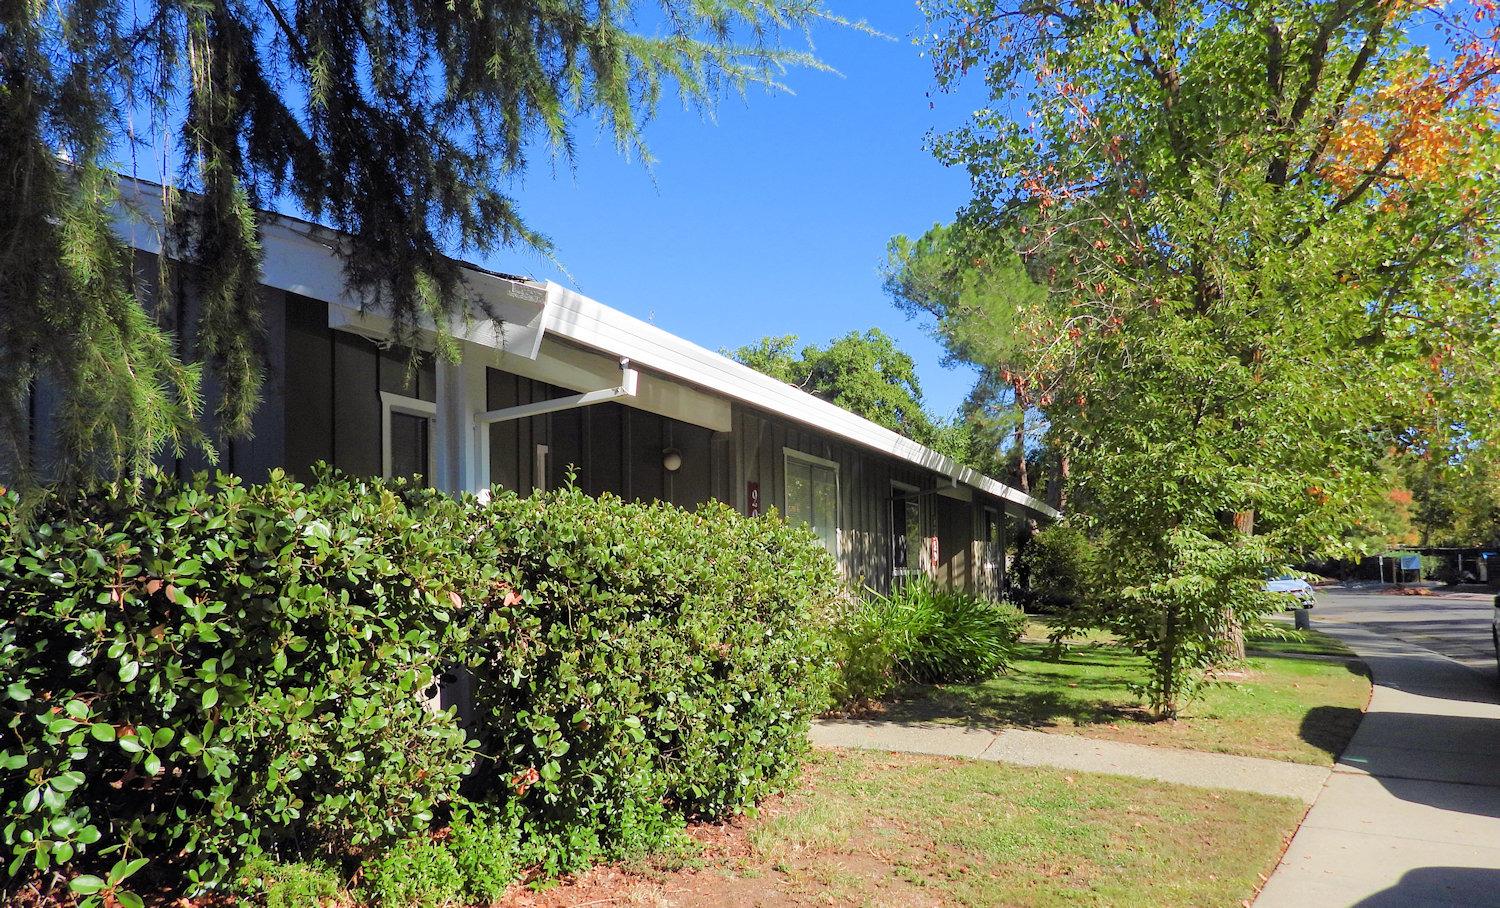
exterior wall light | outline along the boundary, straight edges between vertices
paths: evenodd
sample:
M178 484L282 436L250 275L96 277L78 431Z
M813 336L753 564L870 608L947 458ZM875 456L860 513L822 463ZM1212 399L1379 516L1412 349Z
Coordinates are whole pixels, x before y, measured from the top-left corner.
M670 473L675 473L682 467L682 454L676 448L668 448L663 451L662 465L665 470Z

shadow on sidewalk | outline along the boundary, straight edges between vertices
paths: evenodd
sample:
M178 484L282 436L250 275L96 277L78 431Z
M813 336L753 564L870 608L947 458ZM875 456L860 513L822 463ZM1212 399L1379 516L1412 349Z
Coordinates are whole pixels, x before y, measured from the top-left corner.
M1484 906L1500 906L1500 869L1457 867L1424 867L1408 871L1396 885L1357 902L1355 908L1404 908L1416 905L1462 905L1477 908Z
M1398 799L1452 812L1500 819L1500 717L1450 715L1384 711L1362 714L1356 710L1334 707L1314 707L1303 719L1300 737L1336 757L1342 766L1369 774ZM1358 736L1347 748L1343 746L1357 726Z

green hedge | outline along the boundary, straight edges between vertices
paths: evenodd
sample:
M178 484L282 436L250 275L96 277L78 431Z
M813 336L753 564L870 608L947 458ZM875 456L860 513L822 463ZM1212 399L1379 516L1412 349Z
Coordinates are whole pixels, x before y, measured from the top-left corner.
M524 599L506 612L507 627L478 639L472 666L481 751L495 759L484 793L490 798L520 791L535 814L570 824L581 819L600 829L633 819L619 812L626 803L648 812L663 802L686 816L719 816L746 806L779 787L805 750L809 718L827 705L828 661L817 618L839 592L836 567L810 534L772 519L745 519L725 505L712 504L691 513L665 504L634 504L570 491L528 498L504 495L474 513L476 550L497 553L507 587L524 592Z
M559 844L526 853L578 861L671 828L680 816L732 813L782 784L805 747L805 725L826 700L828 669L816 621L837 589L836 569L809 534L771 519L747 520L718 505L691 512L563 491L526 499L499 492L491 503L335 477L307 487L278 475L264 485L159 482L138 493L93 492L24 509L14 493L0 496L0 529L9 537L0 564L0 748L0 812L11 880L59 866L81 894L113 886L145 857L160 880L207 884L261 853L367 857L438 822L465 797L502 807L523 839ZM473 680L472 725L423 703L435 674L466 664Z

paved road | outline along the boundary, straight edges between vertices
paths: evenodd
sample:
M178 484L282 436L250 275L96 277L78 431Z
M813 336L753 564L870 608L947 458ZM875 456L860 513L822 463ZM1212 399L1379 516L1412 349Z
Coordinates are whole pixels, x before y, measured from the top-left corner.
M1476 597L1406 597L1339 591L1325 595L1315 611L1313 625L1344 640L1369 663L1375 683L1370 709L1256 904L1257 908L1301 908L1305 906L1500 906L1500 705L1489 638L1487 601Z
M1491 636L1492 595L1479 593L1437 594L1429 596L1407 596L1375 591L1351 591L1334 588L1322 592L1312 616L1315 629L1323 621L1352 622L1363 628L1435 651L1489 675L1493 680L1496 670L1495 654Z

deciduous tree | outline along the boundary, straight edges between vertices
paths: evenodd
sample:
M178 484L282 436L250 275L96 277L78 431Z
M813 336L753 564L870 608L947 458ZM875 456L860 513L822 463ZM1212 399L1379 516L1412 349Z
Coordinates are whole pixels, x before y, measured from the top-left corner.
M727 354L742 363L937 450L955 460L985 472L997 471L998 436L988 424L960 419L951 421L927 412L913 358L896 346L893 339L876 327L862 333L855 331L831 341L826 348L811 343L798 349L796 335L768 337Z
M935 140L938 157L970 171L974 197L962 215L967 229L1011 238L1046 294L1013 300L1014 359L1071 468L1103 551L1098 568L1109 595L1095 614L1152 659L1150 700L1160 714L1173 716L1203 671L1223 659L1235 629L1272 607L1260 580L1292 551L1335 550L1370 498L1390 448L1443 451L1493 434L1497 321L1495 285L1500 163L1494 92L1500 67L1494 3L1431 4L1409 0L1304 0L1266 3L925 0L939 85L982 77L992 97L966 126Z

